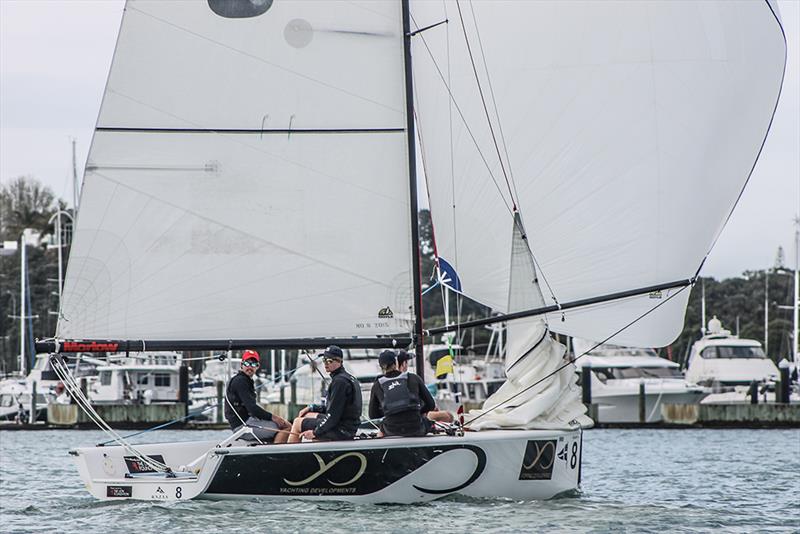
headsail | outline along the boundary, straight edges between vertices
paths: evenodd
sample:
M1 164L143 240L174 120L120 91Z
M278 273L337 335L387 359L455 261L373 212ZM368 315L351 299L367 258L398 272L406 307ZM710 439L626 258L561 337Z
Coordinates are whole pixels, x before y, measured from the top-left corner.
M174 2L128 1L84 179L83 194L64 292L58 337L114 339L262 339L296 337L370 336L410 331L412 294L410 221L401 6L395 1L232 2L228 0Z
M464 293L502 313L509 309L511 230L517 206L525 227L546 303L574 301L693 278L744 187L763 144L780 91L785 61L785 44L779 21L768 2L460 2L439 3L419 1L412 4L415 21L420 28L447 18L451 23L422 33L414 48L418 112L439 255L455 263ZM663 304L614 338L613 343L652 346L669 344L680 332L689 291L664 291L573 310L548 316L552 330L601 341L659 304ZM481 99L473 69L474 61L485 99ZM488 129L487 111L496 135Z

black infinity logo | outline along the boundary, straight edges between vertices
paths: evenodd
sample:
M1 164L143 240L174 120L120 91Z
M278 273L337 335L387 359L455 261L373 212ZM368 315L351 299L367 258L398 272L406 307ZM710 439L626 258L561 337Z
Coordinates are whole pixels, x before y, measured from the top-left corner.
M480 477L486 466L486 454L481 448L470 445L464 445L459 447L454 447L443 452L442 454L463 448L472 452L477 458L478 462L474 471L470 477L463 483L457 486L450 488L438 490L424 488L413 484L414 488L422 492L430 494L444 494L458 491L468 486Z

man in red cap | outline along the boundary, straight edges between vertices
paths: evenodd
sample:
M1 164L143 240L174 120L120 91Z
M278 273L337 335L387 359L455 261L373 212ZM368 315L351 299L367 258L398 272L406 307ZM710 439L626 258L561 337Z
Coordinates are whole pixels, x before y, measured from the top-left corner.
M256 400L255 388L253 378L260 365L260 356L255 350L247 350L243 353L240 371L229 382L227 387L224 414L234 432L245 424L253 429L256 436L260 441L273 441L277 443L284 443L288 439L291 426L286 420L276 414L272 414L259 406ZM248 439L249 435L245 434L241 439Z

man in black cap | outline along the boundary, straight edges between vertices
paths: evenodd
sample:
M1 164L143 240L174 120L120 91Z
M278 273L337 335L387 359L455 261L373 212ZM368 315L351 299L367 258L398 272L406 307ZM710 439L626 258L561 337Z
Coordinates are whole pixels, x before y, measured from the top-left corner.
M343 355L342 350L337 346L331 345L320 355L323 359L325 370L331 378L327 393L327 402L323 405L312 404L300 411L293 423L289 443L299 442L303 437L312 440L348 440L354 437L361 419L362 403L361 389L357 379L345 371L342 365Z
M375 381L372 387L369 408L369 418L374 419L383 417L381 429L384 436L425 436L432 428L432 422L424 416L436 408L434 399L421 378L417 374L407 372L409 356L404 350L399 354L387 349L380 354L379 363L384 374Z

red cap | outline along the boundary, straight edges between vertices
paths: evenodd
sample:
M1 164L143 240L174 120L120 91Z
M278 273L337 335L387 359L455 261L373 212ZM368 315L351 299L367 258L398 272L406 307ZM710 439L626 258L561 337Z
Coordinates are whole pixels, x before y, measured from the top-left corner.
M245 350L242 356L242 360L243 362L250 359L254 359L260 363L260 358L259 353L253 350Z

